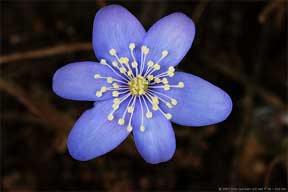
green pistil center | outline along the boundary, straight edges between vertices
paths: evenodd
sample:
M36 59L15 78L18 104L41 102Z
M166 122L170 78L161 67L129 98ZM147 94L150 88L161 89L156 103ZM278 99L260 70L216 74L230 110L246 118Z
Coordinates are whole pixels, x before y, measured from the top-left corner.
M141 95L145 94L147 89L148 89L148 81L143 77L139 75L140 76L138 76L131 80L128 84L129 84L129 88L132 95L134 96Z

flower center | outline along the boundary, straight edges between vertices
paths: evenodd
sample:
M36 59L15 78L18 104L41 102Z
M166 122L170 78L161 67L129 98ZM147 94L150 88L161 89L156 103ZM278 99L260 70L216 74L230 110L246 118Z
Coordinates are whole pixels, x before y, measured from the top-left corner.
M129 89L132 95L134 96L141 95L145 94L147 89L148 89L148 84L149 84L147 80L142 76L138 75L140 76L137 76L131 80L128 84L129 84Z
M168 67L167 71L159 72L161 67L159 63L168 56L169 52L167 50L163 50L159 59L153 60L146 60L150 49L144 45L140 46L141 56L137 62L135 54L136 43L129 43L130 54L130 58L118 55L117 49L111 48L108 53L114 58L109 65L105 59L100 59L100 64L107 66L115 75L114 77L110 76L103 76L100 74L94 74L94 79L105 79L110 86L102 86L101 89L96 91L96 97L101 97L105 94L110 93L114 97L111 111L107 117L109 121L114 121L114 113L118 110L121 105L124 109L122 116L118 116L118 125L127 125L127 131L131 132L133 128L132 125L132 120L134 113L134 109L139 107L141 114L141 119L140 132L145 130L144 122L152 118L154 111L159 111L163 116L169 120L172 118L172 115L163 111L160 106L160 103L165 104L168 108L172 108L179 102L165 93L158 90L163 89L164 91L168 91L173 88L184 88L184 82L181 82L170 84L170 78L174 76L175 70L173 66Z

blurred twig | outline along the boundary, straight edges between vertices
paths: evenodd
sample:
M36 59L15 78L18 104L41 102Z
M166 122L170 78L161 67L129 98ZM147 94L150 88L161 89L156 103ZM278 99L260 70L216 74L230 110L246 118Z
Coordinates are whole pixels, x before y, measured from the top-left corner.
M101 8L107 5L107 4L106 0L96 0L96 4Z
M280 155L278 156L272 160L268 167L267 172L265 176L265 180L264 181L265 187L269 187L270 185L270 180L272 173L272 172L276 165L282 162L284 163L286 162L286 164L283 165L286 166L287 166L287 162L288 159L284 157L286 156L284 155Z
M0 90L4 91L13 96L20 102L32 113L37 116L41 116L41 113L39 107L38 107L26 96L21 88L16 86L16 85L10 82L6 81L2 79L0 79Z
M9 81L2 79L0 79L0 90L5 92L14 97L27 108L30 112L38 117L45 123L54 127L59 131L65 131L73 125L73 123L72 119L64 114L61 113L56 109L52 105L48 106L47 105L48 102L38 101L32 96L25 92L22 88L15 84Z
M199 22L200 18L203 13L209 2L209 0L203 0L205 1L200 1L196 7L193 13L192 17L194 22L197 23Z
M206 62L207 65L215 70L237 82L241 84L245 87L251 87L255 92L257 94L266 102L272 106L279 109L283 109L285 106L284 102L277 96L273 93L258 85L244 74L229 67L225 63L218 61L220 62L215 61L215 58L206 57L204 58L203 58Z
M15 121L16 118L18 122L19 121L34 123L41 124L41 123L43 124L41 120L38 118L29 114L29 115L24 113L20 113L13 111L9 112L6 112L2 113L0 117L2 121Z
M57 136L54 141L53 147L59 152L64 152L66 148L66 136L69 130L73 124L73 120L67 115L58 111L52 104L43 97L39 100L26 92L19 86L9 81L0 78L0 91L3 91L14 97L28 109L29 111L40 119L39 122L45 125L50 128L53 127L55 132L57 132Z
M261 12L258 17L258 19L261 24L266 24L269 19L269 17L274 17L274 19L279 28L283 22L284 24L285 16L285 9L287 9L287 4L286 6L287 0L286 2L283 0L272 0L267 3L267 4Z
M38 50L29 51L25 52L14 53L10 55L0 56L0 64L8 63L10 62L14 62L30 59L35 59L55 55L61 54L74 52L79 51L88 51L92 49L91 43L89 42L84 42L82 43L76 43L60 45L52 47L42 48Z

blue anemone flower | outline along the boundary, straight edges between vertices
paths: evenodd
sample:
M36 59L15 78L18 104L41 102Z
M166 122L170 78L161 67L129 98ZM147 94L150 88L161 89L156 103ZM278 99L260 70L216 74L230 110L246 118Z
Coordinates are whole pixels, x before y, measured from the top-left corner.
M176 72L174 67L181 61L190 48L195 34L195 27L192 20L182 13L173 13L159 20L146 32L140 22L124 7L117 5L109 5L98 11L95 17L93 29L93 46L96 56L100 62L91 62L91 61L71 63L57 70L53 78L53 90L59 96L67 99L89 101L96 101L93 108L84 112L75 124L68 137L68 149L72 157L78 160L86 161L104 154L114 149L132 132L137 149L146 162L154 164L170 160L174 154L176 146L175 135L170 121L185 126L202 126L216 123L225 120L232 110L232 102L228 94L219 88L196 76L182 72Z

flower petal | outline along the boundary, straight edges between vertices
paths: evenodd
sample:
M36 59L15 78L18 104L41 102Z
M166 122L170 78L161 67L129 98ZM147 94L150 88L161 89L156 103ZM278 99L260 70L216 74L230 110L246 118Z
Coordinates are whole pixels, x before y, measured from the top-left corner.
M112 86L104 79L95 79L94 76L95 74L99 74L103 77L111 77L119 79L108 67L98 63L94 62L78 62L76 63L72 63L65 66L57 70L53 77L53 89L55 93L59 96L67 99L78 100L92 101L101 100L112 98L112 94L108 91L101 96L103 97L97 97L96 92L100 90L102 86Z
M141 117L139 113L134 115L132 123L133 127L133 134L135 143L137 148L139 152L146 162L153 164L164 162L170 160L173 156L175 152L176 146L175 135L171 123L159 112L154 112L152 118L148 119L144 117L144 124L145 130L144 132L140 131Z
M134 43L137 45L142 42L145 34L145 30L141 24L136 17L131 14L127 9L121 6L117 5L110 5L105 7L98 11L96 15L94 20L93 33L93 45L96 56L99 60L105 58L110 62L115 59L109 54L109 50L113 48L117 50L118 57L125 56L131 59L130 56L129 44Z
M67 143L68 149L72 157L78 160L85 161L97 157L106 153L112 150L120 144L129 134L125 127L117 124L117 120L109 121L107 119L107 115L111 112L112 100L97 102L94 108L86 111L82 115L79 119L75 124L69 135Z
M144 39L143 44L147 46L150 50L146 60L153 60L155 63L160 58L163 50L168 50L168 56L163 59L160 63L161 67L167 68L169 66L174 66L178 64L186 54L190 48L192 44L194 38L195 32L195 26L192 20L184 14L180 13L173 13L161 19L152 26L147 33Z
M178 124L188 126L201 126L213 124L220 122L226 119L230 113L232 109L232 103L231 99L228 94L219 88L204 80L196 76L186 73L180 72L176 72L174 77L169 79L169 85L176 85L180 82L184 82L184 88L172 88L168 91L164 91L163 89L157 89L157 91L161 92L177 100L178 104L171 109L162 104L161 107L167 112L172 114L172 121Z

